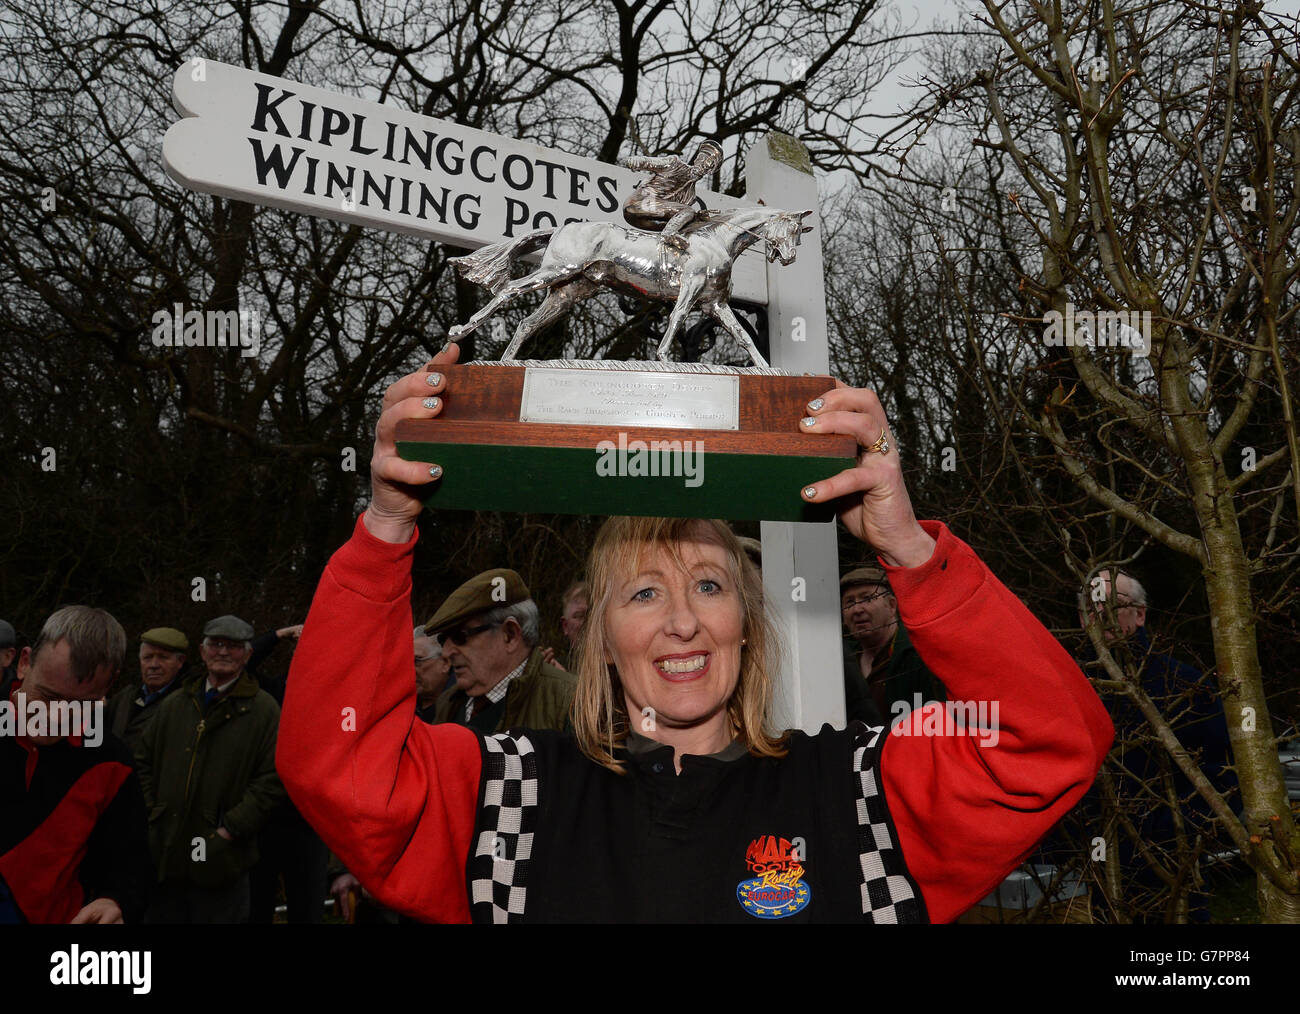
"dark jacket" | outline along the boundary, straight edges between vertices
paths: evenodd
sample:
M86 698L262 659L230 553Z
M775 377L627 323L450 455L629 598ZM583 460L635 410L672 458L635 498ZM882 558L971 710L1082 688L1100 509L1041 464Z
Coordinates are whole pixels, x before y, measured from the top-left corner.
M485 734L492 734L512 728L532 728L564 730L568 722L576 686L576 676L546 663L537 647L530 652L524 672L510 683L504 699L485 708L468 723L463 719L469 696L454 684L438 698L435 723L454 722L467 725Z
M873 660L873 674L884 666L883 688L877 696L872 694L872 685L862 676L859 659L861 653L856 640L846 639L844 653L846 716L848 721L859 720L870 726L891 725L902 714L896 702L905 702L909 712L916 704L915 694L920 694L922 703L947 700L946 688L929 670L912 644L905 626L900 621L890 645Z
M287 673L276 674L262 669L263 665L279 645L279 640L277 631L273 629L256 636L251 643L251 654L245 667L247 672L256 679L260 687L271 695L278 705L282 705L287 677Z
M204 714L203 699L207 679L198 677L167 698L146 730L136 762L149 815L150 843L161 881L181 881L209 887L228 885L257 861L256 834L272 811L287 798L274 767L279 706L245 671L231 689ZM229 842L215 832L223 826L235 839Z
M183 685L188 675L183 669L161 692L146 703L142 684L133 684L122 688L108 700L105 711L105 718L110 732L125 743L133 756L137 752L142 742L145 730L157 713L159 705Z
M41 747L14 736L0 736L0 923L67 923L91 900L108 897L117 902L126 923L139 922L146 907L152 873L146 850L145 811L140 788L124 744L107 734L98 746L76 745L66 740Z
M1230 767L1232 760L1226 719L1216 686L1196 669L1168 655L1153 651L1146 627L1139 627L1127 642L1140 665L1142 687L1163 716L1168 719L1181 744L1199 760L1199 765L1213 786L1237 808L1238 779ZM1183 816L1199 829L1208 829L1215 822L1210 808L1158 743L1150 743L1147 722L1134 701L1126 694L1107 692L1102 697L1116 728L1116 757L1123 769L1117 773L1116 790L1123 799L1144 800L1150 796L1145 784L1169 771L1179 798L1184 800ZM1140 832L1145 840L1163 843L1174 840L1175 832L1172 810L1166 805L1148 806L1135 804ZM1085 673L1097 673L1094 653L1086 650L1083 665Z

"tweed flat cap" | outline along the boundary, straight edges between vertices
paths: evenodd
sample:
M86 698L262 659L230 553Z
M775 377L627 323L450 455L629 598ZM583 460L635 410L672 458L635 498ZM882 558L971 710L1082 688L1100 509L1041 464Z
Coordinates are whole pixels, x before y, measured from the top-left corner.
M167 627L156 627L145 631L140 638L141 642L174 651L189 652L189 642L187 636L181 631L175 628Z
M857 585L874 584L889 587L889 583L885 572L881 567L868 566L853 570L845 574L840 580L840 586L841 592L849 588Z
M251 641L254 636L254 629L250 624L236 616L228 614L209 621L203 628L203 637L219 637L237 641Z
M433 636L454 627L475 614L503 606L515 604L531 597L530 591L520 575L512 569L496 568L477 575L452 592L433 616L425 624L426 636Z

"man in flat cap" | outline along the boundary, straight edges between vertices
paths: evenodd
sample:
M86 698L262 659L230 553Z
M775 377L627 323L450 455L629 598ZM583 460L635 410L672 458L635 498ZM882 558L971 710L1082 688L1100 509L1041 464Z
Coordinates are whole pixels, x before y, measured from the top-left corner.
M171 627L155 627L141 634L139 653L141 682L124 687L111 697L106 707L106 720L112 733L125 742L134 755L141 742L144 730L156 714L159 703L183 684L182 673L189 649L188 637L181 631Z
M869 725L889 724L916 706L918 693L921 703L946 700L946 689L929 671L911 644L904 626L898 619L897 605L882 567L868 566L851 571L840 578L842 617L851 639L846 641L845 660L846 713L849 720L858 719Z
M435 720L464 724L488 736L512 727L565 729L576 688L576 676L545 662L539 647L539 612L522 577L511 569L492 569L476 576L454 591L425 626L427 634L437 640L457 682L439 697Z
M136 759L150 819L150 841L161 885L147 920L158 923L239 923L247 920L250 910L249 871L258 858L257 834L272 811L287 798L273 765L280 708L244 669L251 654L252 625L230 614L210 621L204 628L200 651L207 677L193 680L163 701L145 731Z

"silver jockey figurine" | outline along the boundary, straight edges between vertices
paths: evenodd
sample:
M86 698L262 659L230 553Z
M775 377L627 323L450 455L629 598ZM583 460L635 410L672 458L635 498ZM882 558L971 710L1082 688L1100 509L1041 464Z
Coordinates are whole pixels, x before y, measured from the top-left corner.
M697 182L713 173L722 162L723 151L716 142L707 139L698 146L693 160L689 162L675 154L660 158L632 156L621 160L620 164L633 170L651 172L651 177L637 186L624 205L624 218L630 224L641 229L660 232L664 242L683 252L688 244L680 231L700 214L695 206Z

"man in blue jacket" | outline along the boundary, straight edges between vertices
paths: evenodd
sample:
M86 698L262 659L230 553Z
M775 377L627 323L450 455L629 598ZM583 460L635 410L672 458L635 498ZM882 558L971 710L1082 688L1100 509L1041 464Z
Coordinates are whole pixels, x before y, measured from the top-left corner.
M1145 626L1148 604L1146 589L1131 575L1119 570L1113 581L1110 570L1102 570L1093 578L1081 608L1081 621L1104 623L1103 635L1116 651L1121 643L1138 663L1142 688L1168 722L1184 748L1196 759L1213 786L1236 806L1237 779L1233 770L1226 719L1214 686L1196 669L1167 654L1155 652ZM1171 779L1188 842L1203 833L1202 854L1210 850L1217 833L1210 805L1197 793L1160 744L1153 741L1145 719L1133 699L1123 694L1103 695L1117 732L1112 757L1121 767L1115 784L1120 812L1128 814L1150 857L1156 859L1168 874L1178 875L1175 809L1167 803L1166 777ZM1132 836L1121 829L1118 854L1123 870L1144 887L1156 890L1170 886L1140 853ZM1189 897L1189 916L1192 922L1209 921L1208 893L1195 887ZM1096 662L1084 660L1085 671L1096 673ZM1106 623L1106 605L1113 609L1114 624ZM1199 879L1197 870L1186 873ZM1166 921L1161 913L1153 920Z

